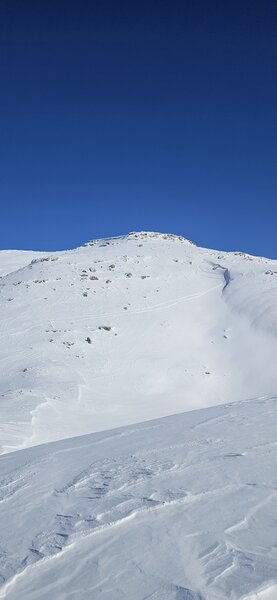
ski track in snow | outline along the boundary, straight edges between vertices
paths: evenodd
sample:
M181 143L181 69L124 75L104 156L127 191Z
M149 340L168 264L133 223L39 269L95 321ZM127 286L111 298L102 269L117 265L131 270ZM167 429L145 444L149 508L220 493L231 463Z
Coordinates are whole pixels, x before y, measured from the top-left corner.
M276 600L277 444L276 402L277 376L274 359L277 349L277 262L240 253L226 253L198 248L184 239L164 234L142 233L92 242L76 250L54 253L0 252L0 336L1 400L0 445L4 454L0 458L0 598L37 600L56 599L170 600Z

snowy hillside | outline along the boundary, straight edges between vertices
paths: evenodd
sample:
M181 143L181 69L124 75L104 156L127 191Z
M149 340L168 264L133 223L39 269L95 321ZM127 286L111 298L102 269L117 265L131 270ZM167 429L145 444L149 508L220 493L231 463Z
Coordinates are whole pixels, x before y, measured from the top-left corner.
M77 249L53 253L0 251L0 532L0 598L27 600L276 600L277 596L277 490L277 369L277 262L237 252L230 253L200 248L184 238L167 234L140 232L117 238L92 241Z
M198 248L183 238L155 233L139 233L120 238L91 242L75 250L50 254L0 252L0 267L3 275L0 281L0 354L2 373L0 385L1 403L0 445L5 452L40 443L97 431L197 408L273 393L277 390L277 372L272 357L277 355L277 262L238 253L230 254Z

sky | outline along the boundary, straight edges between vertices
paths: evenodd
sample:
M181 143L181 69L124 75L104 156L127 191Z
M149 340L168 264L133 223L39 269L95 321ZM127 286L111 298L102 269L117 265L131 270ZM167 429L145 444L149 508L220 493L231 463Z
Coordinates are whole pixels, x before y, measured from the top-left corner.
M0 248L55 250L75 247L89 239L122 234L136 230L164 231L183 235L199 245L227 250L239 250L277 258L277 3L272 1L217 2L206 0L90 1L78 0L0 0Z

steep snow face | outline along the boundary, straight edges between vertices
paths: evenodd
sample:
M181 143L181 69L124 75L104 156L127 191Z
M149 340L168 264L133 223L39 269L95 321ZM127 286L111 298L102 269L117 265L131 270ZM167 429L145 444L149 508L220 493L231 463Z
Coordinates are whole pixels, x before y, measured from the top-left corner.
M277 387L277 372L272 357L277 355L277 262L238 253L226 253L199 248L183 238L171 235L142 232L120 238L92 241L74 250L49 254L6 252L0 253L0 312L1 408L0 441L3 452L63 438L97 431L220 403L276 393Z
M95 600L277 600L276 570L277 468L277 397L213 407L115 430L52 443L2 456L0 460L1 477L0 527L1 531L0 578L3 584L0 597L9 600L50 600L54 599Z

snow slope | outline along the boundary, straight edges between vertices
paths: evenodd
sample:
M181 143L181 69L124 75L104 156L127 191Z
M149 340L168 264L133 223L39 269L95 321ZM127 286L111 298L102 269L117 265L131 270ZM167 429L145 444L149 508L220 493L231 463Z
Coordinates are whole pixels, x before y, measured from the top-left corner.
M0 526L0 598L27 600L108 600L276 600L277 596L277 467L277 373L274 360L277 354L277 261L236 253L228 253L199 248L182 237L141 231L118 238L92 241L77 249L52 254L14 251L0 252Z
M51 443L4 455L0 459L2 477L0 510L1 550L0 572L3 583L1 598L16 600L89 599L98 600L237 600L275 600L277 596L277 545L276 532L277 510L277 397L246 401L199 410L114 430Z
M272 357L276 354L277 262L238 253L225 253L199 248L181 237L144 232L119 238L91 242L75 250L48 254L8 252L0 252L0 267L4 275L0 281L0 361L2 374L0 383L1 405L0 445L5 452L37 444L120 426L188 410L277 392L277 372Z

